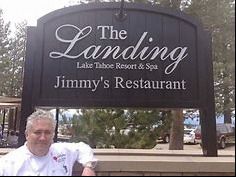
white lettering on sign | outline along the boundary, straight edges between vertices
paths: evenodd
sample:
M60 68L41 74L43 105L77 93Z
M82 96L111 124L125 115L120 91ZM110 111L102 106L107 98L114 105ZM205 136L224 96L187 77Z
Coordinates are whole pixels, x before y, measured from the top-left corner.
M116 30L113 29L113 26L98 26L97 28L98 30L101 29L102 35L100 38L100 39L119 39L123 40L127 38L127 31L123 30L120 31ZM108 38L106 37L106 33L104 32L108 31L109 32L109 36Z
M103 82L103 77L99 78L101 79L95 80L88 80L84 79L82 80L68 79L64 76L56 76L56 85L55 83L54 88L76 88L91 89L92 92L96 91L100 82Z
M165 46L163 47L155 46L152 48L146 46L142 48L140 47L146 39L150 44L154 41L152 37L147 38L149 32L143 32L138 41L133 45L128 46L128 47L123 49L119 46L113 46L109 45L105 46L99 45L91 45L84 48L79 48L78 43L82 42L82 40L90 35L93 30L91 26L87 26L81 29L74 25L69 24L65 24L57 28L55 32L55 36L58 41L68 44L67 48L63 51L53 51L49 53L49 57L56 59L64 57L70 59L77 59L82 56L85 59L91 59L95 60L99 58L104 60L111 56L115 60L121 57L124 60L134 60L138 59L142 61L160 59L161 61L170 60L170 62L165 68L165 74L171 74L177 67L182 60L186 58L188 54L187 51L188 47L182 47L178 46L171 50ZM126 30L122 30L118 31L112 26L97 26L97 30L101 32L100 40L125 40L128 34ZM66 39L59 35L59 31L66 28L71 28L77 31L76 35L71 39ZM71 50L76 47L77 54L71 54ZM147 65L146 67L149 69L155 69L156 66Z
M105 80L103 76L99 77L101 78L89 80L91 79L70 79L63 75L61 76L56 76L56 83L53 88L70 89L88 89L92 91L93 92L97 92L98 88L99 87L107 89L111 87L115 89L138 89L165 90L186 90L186 81L184 80L176 80L172 81L168 80L167 81L163 80L150 80L141 78L132 80L128 79L124 79L124 78L119 76L113 77L113 81L106 79ZM112 86L111 83L115 83Z
M156 90L161 89L174 90L185 90L186 88L186 82L185 80L177 81L168 81L160 80L162 81L154 80L145 80L141 78L137 80L125 80L121 77L115 77L115 89L151 89Z

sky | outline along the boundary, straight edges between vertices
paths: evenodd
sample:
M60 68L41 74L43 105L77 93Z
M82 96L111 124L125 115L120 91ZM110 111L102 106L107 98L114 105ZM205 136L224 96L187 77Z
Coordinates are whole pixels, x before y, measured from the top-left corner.
M76 0L0 0L0 7L3 11L3 15L4 21L5 23L10 21L11 23L11 27L14 28L16 23L22 22L22 21L26 20L28 24L28 26L36 26L37 24L37 19L47 14L48 13L53 11L70 5L75 4Z

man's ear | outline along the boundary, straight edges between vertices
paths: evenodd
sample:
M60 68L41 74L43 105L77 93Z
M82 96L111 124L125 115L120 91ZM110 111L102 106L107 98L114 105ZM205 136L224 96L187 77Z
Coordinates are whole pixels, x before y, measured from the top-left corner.
M25 130L25 135L27 141L28 134L27 130L26 132Z

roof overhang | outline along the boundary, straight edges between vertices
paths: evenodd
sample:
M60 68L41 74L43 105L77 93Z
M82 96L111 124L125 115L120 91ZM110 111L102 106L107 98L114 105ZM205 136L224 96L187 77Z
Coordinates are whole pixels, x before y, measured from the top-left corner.
M14 97L10 97L0 96L0 108L5 108L20 107L21 105L21 98Z

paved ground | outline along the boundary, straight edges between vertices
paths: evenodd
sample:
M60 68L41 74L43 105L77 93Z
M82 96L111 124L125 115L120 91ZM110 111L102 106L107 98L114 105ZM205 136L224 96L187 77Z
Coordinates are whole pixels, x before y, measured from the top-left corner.
M227 150L227 153L231 153L232 151L232 155L235 155L235 145L234 143L232 144L227 144L227 147L224 149L218 149L218 152L226 152ZM184 144L184 150L190 150L201 151L201 147L200 144ZM169 146L169 143L166 143L158 142L156 146L155 145L154 149L161 150L168 150Z

